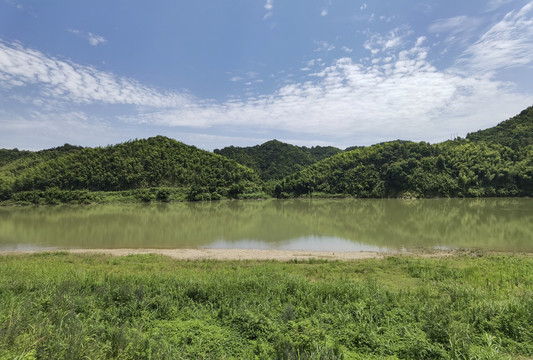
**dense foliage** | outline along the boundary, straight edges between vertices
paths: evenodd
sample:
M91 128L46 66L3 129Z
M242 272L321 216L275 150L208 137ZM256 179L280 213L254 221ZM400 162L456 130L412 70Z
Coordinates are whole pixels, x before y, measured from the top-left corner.
M315 164L304 170L285 179L275 190L275 195L279 197L318 193L333 194L343 194L359 197L390 197L407 196L424 197L473 196L533 196L533 146L517 150L495 143L475 142L464 140L457 140L435 145L402 141L389 142L342 153Z
M497 143L513 149L514 150L519 150L533 144L533 106L524 110L518 115L512 118L502 122L494 127L485 130L481 130L467 135L467 139L474 141L484 141Z
M16 149L0 149L0 166L3 166L18 159L23 158L32 154L32 152L31 151L19 150L15 148Z
M66 144L62 147L36 152L0 149L0 201L9 200L13 203L41 203L111 201L118 198L137 201L216 200L224 197L231 198L283 197L316 196L393 197L470 197L493 196L533 196L533 106L514 117L492 128L468 134L467 138L432 145L399 140L366 147L352 147L342 151L333 147L299 147L274 140L253 147L241 148L232 146L210 153L162 136L100 148L81 148Z
M253 187L258 179L253 171L231 160L162 136L152 138L132 141L102 148L88 148L58 156L20 168L18 162L26 159L19 160L0 168L0 188L4 188L4 199L6 192L19 193L36 191L61 193L67 191L119 191L160 187L185 187L190 189L189 194L190 200L218 198L222 196L234 197L241 193L248 187Z
M175 261L161 256L131 256L119 258L97 255L90 256L50 253L27 256L0 256L0 359L334 359L487 359L530 358L533 353L533 260L529 257L486 256L476 257L465 256L440 259L427 259L400 257L352 262L307 261L286 263L262 262Z
M336 155L285 178L274 190L274 195L278 197L309 195L323 195L330 196L334 194L348 195L358 197L410 197L525 196L533 196L533 106L516 116L489 129L469 134L466 140L460 139L434 145L401 141L395 141L367 147L354 147L343 153Z
M263 180L281 179L303 169L316 162L325 159L342 151L334 147L325 147L317 146L309 148L287 144L276 140L272 140L260 145L249 147L236 147L232 146L221 149L222 150L215 149L214 152L234 160L243 165L255 170Z
M13 162L20 159L30 159L34 163L51 159L68 153L75 152L84 148L68 144L63 144L65 145L59 147L48 149L43 150L35 152L25 150L11 149L0 149L0 167ZM21 162L26 166L28 164Z
M21 173L46 161L65 155L76 152L82 149L82 147L66 144L59 147L34 152L28 151L21 151L17 149L8 150L6 149L0 149L0 201L2 200L9 199L13 193L13 184L15 180Z

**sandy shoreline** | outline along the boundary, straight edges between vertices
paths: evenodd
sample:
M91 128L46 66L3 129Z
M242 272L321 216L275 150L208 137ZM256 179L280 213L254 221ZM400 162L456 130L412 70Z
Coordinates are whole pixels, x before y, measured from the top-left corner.
M174 259L183 260L204 260L208 259L217 260L272 260L283 261L317 259L340 260L356 260L374 258L380 259L391 256L443 257L452 256L458 252L441 250L430 251L426 250L399 252L372 252L368 251L352 252L336 252L314 251L282 250L268 249L270 250L250 249L129 249L125 249L71 249L47 251L0 251L0 255L26 254L40 252L48 252L65 251L76 254L105 254L115 256L120 256L144 254L160 254Z

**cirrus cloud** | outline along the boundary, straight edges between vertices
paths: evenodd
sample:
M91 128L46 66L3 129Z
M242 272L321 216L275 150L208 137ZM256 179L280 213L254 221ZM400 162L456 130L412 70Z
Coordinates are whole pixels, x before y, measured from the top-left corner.
M512 11L505 15L503 19L494 25L480 37L480 39L467 49L459 61L459 63L471 70L484 72L524 65L533 62L533 2L530 2L517 11Z

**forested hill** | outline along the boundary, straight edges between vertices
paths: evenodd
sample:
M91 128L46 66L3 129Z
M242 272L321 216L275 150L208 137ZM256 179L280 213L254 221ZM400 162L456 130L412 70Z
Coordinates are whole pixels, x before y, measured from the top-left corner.
M275 196L283 197L319 194L328 196L342 194L357 197L453 197L506 196L533 196L533 107L529 107L516 116L499 124L495 127L469 134L466 139L460 139L433 145L424 142L394 141L366 147L360 147L328 158L284 179L275 189Z
M83 148L69 145L37 152L10 150L0 150L0 199L13 203L89 202L115 201L112 193L117 192L123 201L180 200L213 200L223 198L235 198L319 196L385 197L471 197L494 196L533 196L533 106L492 128L469 134L466 139L459 139L438 144L418 143L398 140L365 147L355 147L349 152L330 147L300 147L273 140L257 146L245 148L229 147L211 153L162 136L98 148Z
M39 151L35 152L23 150L13 149L0 149L0 167L20 159L26 159L30 162L34 164L43 161L47 160L69 153L84 149L79 146L74 146L69 144L65 144L65 145L58 147ZM26 163L25 167L29 166Z
M481 130L467 135L467 139L474 141L484 141L498 143L516 150L523 148L529 145L533 145L533 106L522 111L520 114L500 123L493 127L485 130Z
M276 187L275 196L282 197L321 194L329 195L342 194L358 197L455 197L508 196L533 196L533 145L517 150L493 142L477 142L466 140L457 140L434 145L404 141L389 142L342 153L315 164L297 173L286 178Z
M280 179L301 170L314 163L341 152L341 150L334 147L325 147L317 146L309 148L292 145L275 140L271 140L260 145L249 147L236 147L232 146L221 149L215 149L214 152L221 155L234 160L243 165L255 170L263 180Z
M214 197L235 195L243 191L245 187L253 186L260 180L252 170L241 165L232 160L162 136L152 138L132 141L108 147L89 148L67 153L22 169L18 165L24 158L14 161L0 168L0 196L6 197L11 194L30 191L41 191L53 188L61 190L116 191L157 187L181 187L194 188L197 194L218 194Z

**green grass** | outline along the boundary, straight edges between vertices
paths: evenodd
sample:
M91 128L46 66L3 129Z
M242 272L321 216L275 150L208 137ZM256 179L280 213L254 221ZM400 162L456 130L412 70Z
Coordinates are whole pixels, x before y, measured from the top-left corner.
M533 356L533 258L526 256L460 256L443 259L428 259L404 257L346 262L311 261L282 263L273 261L177 261L157 255L117 257L60 253L43 253L34 255L0 256L0 359L7 359L222 359L226 358L271 359L484 359L527 358Z

